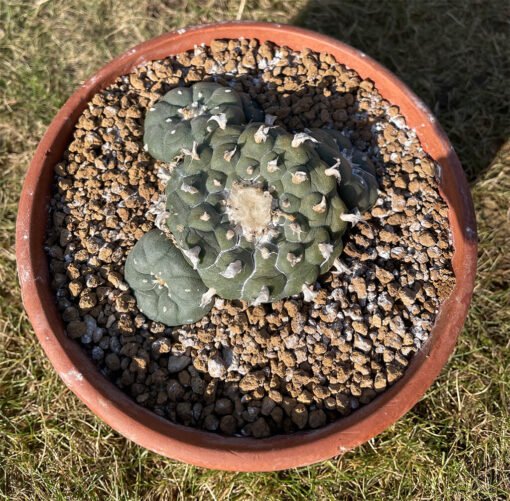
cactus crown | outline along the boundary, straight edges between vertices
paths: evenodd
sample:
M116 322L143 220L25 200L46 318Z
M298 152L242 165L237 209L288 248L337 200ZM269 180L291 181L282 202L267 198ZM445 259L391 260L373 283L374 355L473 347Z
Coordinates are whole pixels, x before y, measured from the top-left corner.
M178 252L206 289L226 299L242 299L254 304L269 302L299 293L330 268L342 249L342 236L346 228L345 215L349 209L367 210L376 200L377 186L374 169L368 160L353 149L349 141L336 131L320 129L292 134L278 126L271 126L261 122L263 114L247 96L215 83L203 83L170 91L146 114L144 141L149 154L165 162L179 161L170 173L166 188L167 225L176 241L171 253ZM125 277L136 292L140 285L133 273L134 259L127 260ZM169 285L176 271L175 266L167 269ZM154 239L154 245L168 249L166 242ZM170 322L183 320L174 315Z
M217 294L226 299L242 299L252 303L272 301L301 292L303 286L314 282L320 273L327 270L341 250L341 237L347 224L339 217L347 210L337 192L335 177L325 174L326 166L310 143L314 140L311 136L300 140L279 127L272 127L259 123L253 123L244 127L230 126L217 130L197 151L195 156L187 156L181 164L172 171L166 188L168 219L168 225L177 242L206 285L216 290Z

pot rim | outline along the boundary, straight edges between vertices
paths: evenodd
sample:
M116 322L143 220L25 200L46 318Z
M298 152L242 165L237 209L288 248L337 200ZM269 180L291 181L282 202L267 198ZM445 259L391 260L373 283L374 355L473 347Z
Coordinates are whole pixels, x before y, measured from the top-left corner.
M25 179L19 203L16 231L16 256L23 303L35 332L46 354L64 382L96 415L125 437L146 448L165 456L202 467L234 471L272 471L311 464L345 452L377 435L392 424L415 405L436 378L452 352L466 316L474 285L477 253L476 225L472 200L462 167L447 137L428 108L391 72L363 53L333 38L300 28L281 24L241 21L201 25L164 34L133 47L111 61L90 78L72 95L58 112L38 145ZM449 298L442 303L429 340L413 358L402 378L370 402L351 414L319 429L261 439L228 437L175 424L138 405L119 388L102 376L78 343L66 336L50 285L48 265L43 246L53 169L68 143L78 116L95 93L142 63L188 50L196 43L209 43L214 39L243 37L266 40L298 50L305 48L334 55L338 62L355 70L363 78L370 78L384 98L399 107L409 127L415 130L425 151L440 165L439 180L441 194L447 203L454 248L453 267L457 283Z

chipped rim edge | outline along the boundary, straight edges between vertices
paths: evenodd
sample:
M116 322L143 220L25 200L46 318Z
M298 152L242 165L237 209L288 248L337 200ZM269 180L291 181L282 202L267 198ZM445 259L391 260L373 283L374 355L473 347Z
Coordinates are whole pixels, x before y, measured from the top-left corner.
M165 456L202 467L235 471L272 471L311 464L343 453L365 442L390 426L413 406L430 386L454 350L456 340L465 320L473 289L476 270L477 242L473 204L466 179L459 161L445 134L428 108L392 73L363 53L337 40L305 29L279 24L247 22L229 22L193 27L162 35L134 47L104 66L72 95L57 114L37 147L22 189L16 228L16 257L23 302L33 328L49 359L66 385L100 418L124 436L140 445ZM66 337L50 285L47 261L43 247L53 168L67 145L77 119L93 94L144 62L188 50L196 44L207 43L216 38L242 38L266 40L298 50L305 48L334 55L338 62L356 70L362 78L371 78L384 98L399 107L409 127L415 130L425 151L441 166L440 191L448 205L454 248L453 266L457 283L449 298L442 304L429 340L413 358L402 378L373 400L348 416L315 431L297 432L291 435L279 435L264 439L227 437L175 424L140 406L100 373L78 343Z

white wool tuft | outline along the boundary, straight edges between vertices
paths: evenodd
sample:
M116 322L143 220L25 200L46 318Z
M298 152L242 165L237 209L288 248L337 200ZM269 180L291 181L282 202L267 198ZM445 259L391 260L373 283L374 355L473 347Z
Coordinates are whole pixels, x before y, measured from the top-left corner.
M291 179L293 184L300 184L304 182L308 179L308 176L306 172L302 171L298 171L292 174L292 179Z
M326 203L326 199L324 195L323 195L321 200L322 201L317 204L311 207L314 212L320 213L324 213L325 212L327 207Z
M293 268L296 264L297 264L302 260L302 256L297 256L294 254L289 252L286 257L289 262Z
M269 290L267 286L263 286L259 294L255 300L253 301L252 306L256 306L261 304L264 303L269 302Z
M200 158L197 151L197 144L194 140L191 150L184 148L181 150L183 154L190 156L194 160L200 160Z
M235 153L237 149L237 146L235 146L232 150L224 152L224 160L230 162Z
M302 288L303 296L303 300L306 302L313 302L316 297L318 293L318 292L314 291L312 286L309 286L305 284L303 284Z
M166 220L167 220L169 216L169 212L165 211L163 212L158 213L155 219L154 224L158 229L163 230L161 231L166 230Z
M304 132L299 132L294 135L291 145L293 147L297 147L304 143L304 142L308 140L314 143L318 143L317 139L314 138L308 134Z
M187 184L183 182L180 187L181 191L191 194L195 194L198 193L198 189L195 187Z
M202 249L198 246L196 246L188 250L182 250L183 254L188 258L192 265L194 269L196 269L199 262L199 255Z
M270 127L265 125L261 125L256 132L255 131L254 138L255 142L259 144L264 142L267 140L268 134Z
M333 176L337 179L337 183L341 183L341 175L338 169L339 166L340 168L341 163L341 159L339 158L335 158L336 162L331 166L324 171L324 173L328 176Z
M227 122L227 118L225 113L221 113L218 115L214 115L210 117L208 121L216 121L218 124L219 128L223 130L226 128Z
M262 247L260 250L262 258L265 260L269 258L271 254L271 251L266 247Z
M217 291L213 288L211 288L203 294L201 298L200 307L203 308L207 306L211 301L215 295Z
M334 176L339 182L341 179L341 175L339 171L335 168L333 167L331 167L327 169L323 172L328 176Z
M331 244L321 243L318 245L319 249L319 250L325 261L327 261L331 256L335 247Z
M171 174L170 170L163 167L159 167L157 174L158 179L159 179L166 185L171 176Z
M349 214L342 214L340 215L340 219L346 222L352 223L353 226L363 221L363 218L358 209L354 209L354 212Z
M346 266L340 258L336 258L333 263L333 268L337 271L333 271L332 273L336 274L345 273L349 273L350 275L351 269Z
M277 166L278 162L278 159L276 158L267 163L267 171L271 173L273 173L279 170L281 169Z
M220 273L223 277L228 278L233 278L239 274L242 270L242 263L240 260L236 260L228 265L224 272Z

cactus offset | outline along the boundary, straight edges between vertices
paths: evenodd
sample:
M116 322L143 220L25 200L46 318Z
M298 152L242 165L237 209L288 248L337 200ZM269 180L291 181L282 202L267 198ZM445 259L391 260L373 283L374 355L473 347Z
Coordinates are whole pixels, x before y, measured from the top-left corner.
M197 145L201 144L217 128L223 129L227 124L242 124L252 120L261 120L263 115L256 105L245 95L213 82L199 82L190 87L181 87L173 89L163 96L146 115L144 127L144 141L146 150L156 159L166 162L170 162L178 155L182 153L192 155Z
M196 322L206 314L213 307L210 298L204 306L203 296L208 292L196 271L187 263L182 254L160 230L152 230L143 236L132 249L125 263L125 279L134 291L140 311L152 320L172 326Z

